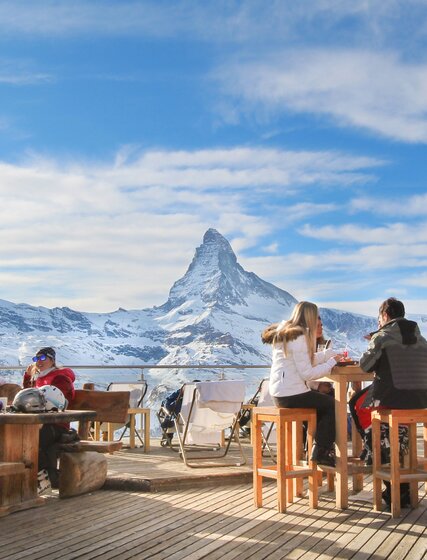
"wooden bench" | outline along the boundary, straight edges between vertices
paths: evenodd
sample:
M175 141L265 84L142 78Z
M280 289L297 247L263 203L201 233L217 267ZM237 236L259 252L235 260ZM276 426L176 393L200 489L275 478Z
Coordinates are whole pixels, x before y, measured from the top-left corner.
M112 453L121 449L123 443L119 441L95 441L87 439L89 435L90 421L79 421L78 431L81 441L70 443L58 443L58 449L60 456L59 481L59 496L63 498L75 496L102 488L107 475L107 460L98 453ZM115 392L101 391L83 389L75 391L75 397L69 410L91 410L97 412L96 421L107 422L125 422L128 413L129 395L128 391Z
M96 422L124 423L127 417L129 402L129 391L113 391L115 392L80 389L75 391L75 397L72 404L69 408L71 410L92 410L96 412ZM112 453L122 448L122 442L116 441L96 441L88 440L90 426L90 422L84 421L79 423L78 431L81 441L76 443L66 444L61 444L61 449L72 452L89 451L95 451L103 453Z
M5 383L0 385L0 397L6 397L8 400L8 405L12 404L13 400L16 395L22 388L20 385L12 383Z

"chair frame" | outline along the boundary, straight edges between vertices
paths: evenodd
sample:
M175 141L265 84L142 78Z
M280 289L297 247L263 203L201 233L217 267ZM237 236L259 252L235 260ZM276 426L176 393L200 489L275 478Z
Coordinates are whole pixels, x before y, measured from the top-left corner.
M216 446L189 444L187 442L188 431L196 401L197 387L194 387L192 395L190 407L187 420L180 412L174 420L175 429L177 434L179 445L179 453L185 465L191 468L204 468L234 466L242 466L246 464L246 457L240 441L238 430L238 423L240 411L235 414L235 418L230 428L230 434L224 449L221 453L216 453L221 447L220 443ZM214 461L217 459L224 458L229 452L233 436L239 449L241 460L235 463L225 462L210 464L203 464L203 461ZM187 454L193 452L207 451L208 449L212 452L208 455L201 455L190 459ZM183 395L186 387L194 383L187 383L182 386ZM199 465L197 461L201 462Z
M389 481L391 485L391 518L397 518L401 515L400 482L408 482L410 487L410 500L411 508L416 508L418 504L418 483L422 481L427 482L427 473L425 469L425 465L427 450L427 409L376 409L372 414L373 466L372 470L373 478L373 498L375 511L381 511L382 507L381 492L381 481ZM389 425L390 451L390 464L381 464L380 424L385 423ZM399 452L399 425L407 425L409 429L409 452L406 463L401 467ZM418 456L417 447L417 424L421 424L423 428L424 457Z
M133 385L144 384L145 388L143 389L141 397L139 398L135 407L129 408L129 410L143 409L142 405L148 389L148 383L144 380L140 380L136 381L116 381L109 383L106 390L112 392L110 388L113 385ZM125 434L127 430L131 431L131 419L130 417L124 426L119 438L118 441L121 441ZM144 442L135 426L134 432L144 448L146 444Z

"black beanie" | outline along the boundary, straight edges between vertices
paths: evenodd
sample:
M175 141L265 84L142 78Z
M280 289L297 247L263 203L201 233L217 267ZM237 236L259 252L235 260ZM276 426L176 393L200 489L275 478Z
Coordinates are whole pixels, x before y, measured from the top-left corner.
M51 347L43 347L45 348L41 348L37 353L36 356L43 354L55 361L56 357L56 353L54 349Z

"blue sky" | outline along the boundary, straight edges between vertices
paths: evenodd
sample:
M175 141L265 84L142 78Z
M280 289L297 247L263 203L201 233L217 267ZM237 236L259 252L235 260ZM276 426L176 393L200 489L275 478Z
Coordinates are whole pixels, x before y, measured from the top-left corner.
M214 227L229 240L242 266L295 295L323 305L375 315L380 301L391 295L404 299L409 313L427 313L427 2L423 0L358 1L338 0L152 1L0 0L0 273L1 299L50 307L65 306L84 311L111 311L120 307L135 309L164 303L173 282L183 275L207 228Z

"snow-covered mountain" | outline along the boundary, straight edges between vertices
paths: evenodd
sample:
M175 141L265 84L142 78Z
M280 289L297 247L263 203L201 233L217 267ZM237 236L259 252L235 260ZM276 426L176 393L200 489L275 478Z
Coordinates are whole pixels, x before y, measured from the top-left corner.
M51 309L0 301L0 365L26 365L40 346L54 346L61 363L75 365L140 365L237 364L252 365L269 364L271 348L261 343L260 334L265 325L288 317L296 302L293 296L240 267L228 241L214 229L208 229L185 275L172 286L167 302L158 307L131 311L120 309L111 313L96 314L76 312L66 307ZM359 355L367 345L362 336L375 328L377 321L373 318L332 309L321 309L325 334L332 339L337 351L347 347L353 357ZM219 369L144 369L149 385L149 404L154 405L168 392L190 379L211 379L218 375ZM138 378L138 370L105 370L99 374L91 370L75 369L80 383L91 380L102 388L110 380ZM268 370L249 370L225 369L226 378L246 378L250 387L254 387ZM20 374L9 371L0 374L4 379L19 381ZM421 326L427 325L427 317L418 317Z

